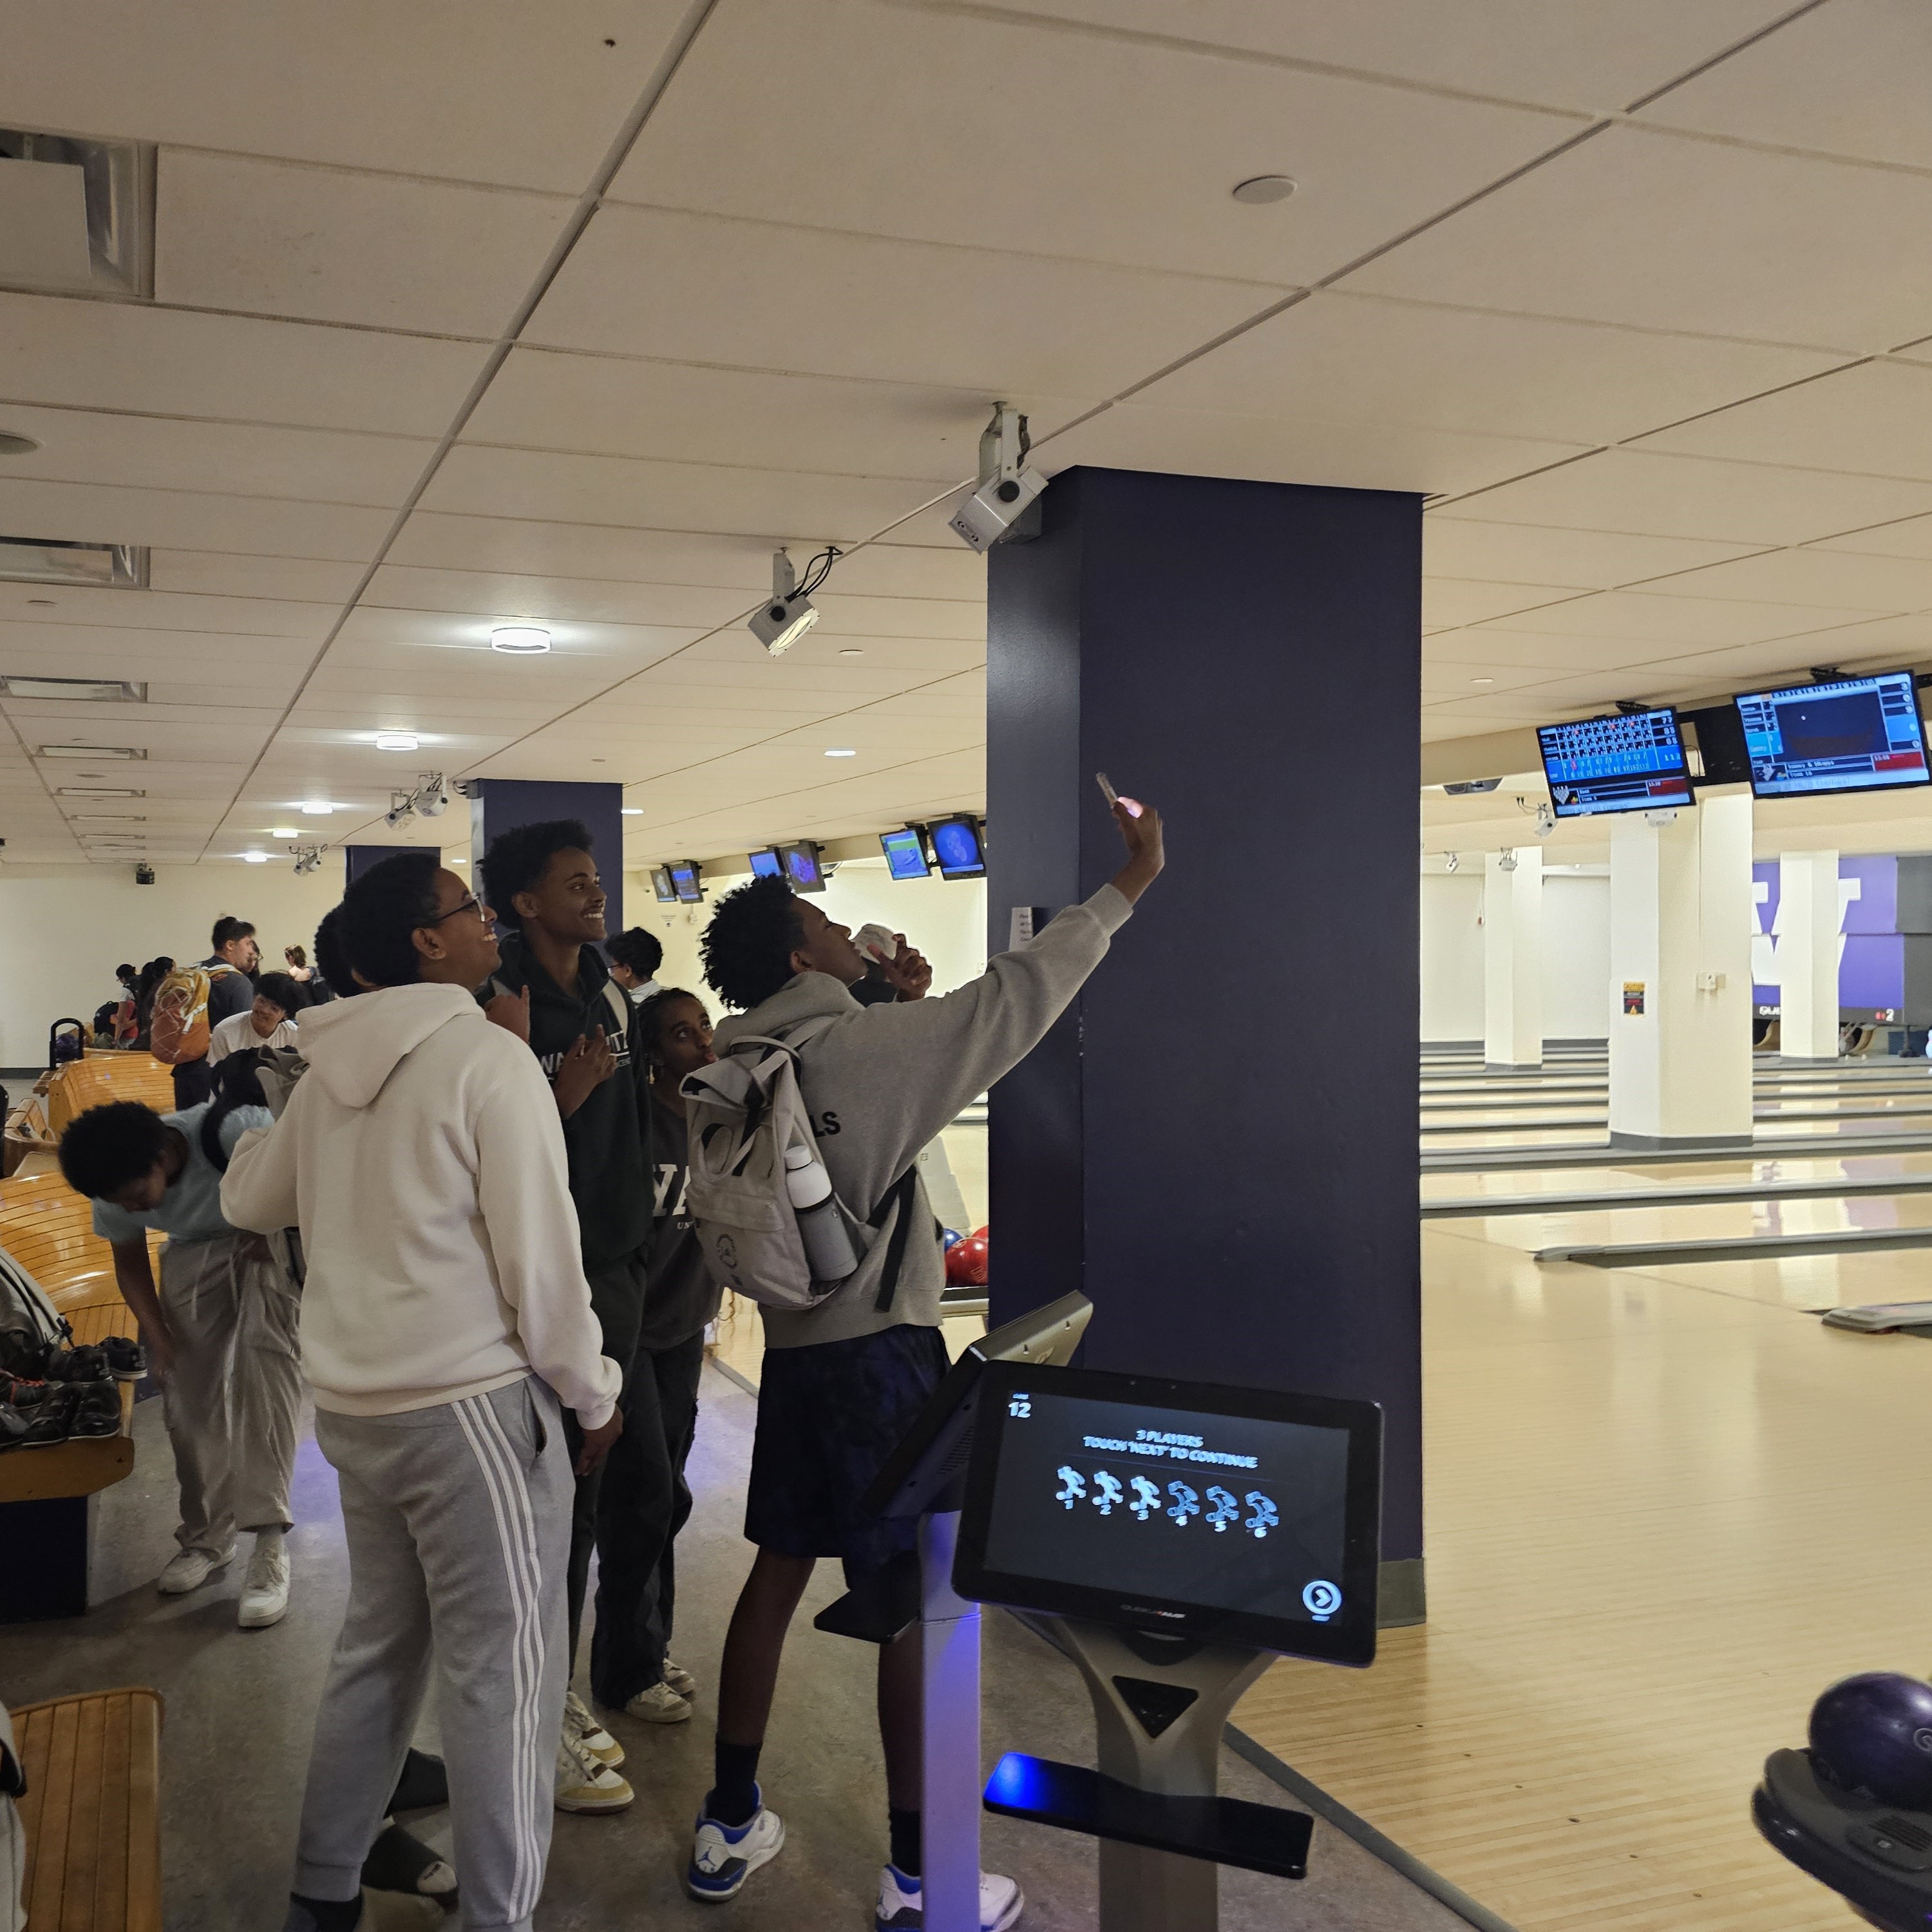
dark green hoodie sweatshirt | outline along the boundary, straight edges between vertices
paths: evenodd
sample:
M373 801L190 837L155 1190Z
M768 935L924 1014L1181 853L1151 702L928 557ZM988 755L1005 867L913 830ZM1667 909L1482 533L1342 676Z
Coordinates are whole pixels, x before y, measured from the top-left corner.
M484 1002L498 991L518 994L527 982L530 992L530 1044L544 1075L554 1084L562 1057L575 1040L601 1028L617 1054L616 1071L595 1088L562 1127L568 1158L570 1189L580 1223L583 1262L590 1268L644 1251L652 1235L654 1174L650 1158L647 1072L641 1052L633 1058L628 1032L635 1012L620 987L614 1002L604 991L611 983L608 965L593 946L581 949L578 986L566 992L527 953L521 934L512 932L502 939L500 966L478 997ZM626 1018L625 1030L618 1031L617 1008L620 1002Z

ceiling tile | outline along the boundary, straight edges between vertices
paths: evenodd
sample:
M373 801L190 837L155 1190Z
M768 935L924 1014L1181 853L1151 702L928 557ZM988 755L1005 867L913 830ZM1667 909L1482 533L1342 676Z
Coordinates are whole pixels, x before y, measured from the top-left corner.
M1466 520L1457 506L1427 512L1424 520L1424 570L1429 574L1480 580L1548 581L1588 588L1610 588L1748 554L1753 546L1732 543Z
M937 484L458 446L452 450L422 500L430 509L512 518L536 516L754 536L765 545L784 542L806 545L862 538L926 500Z
M1425 630L1473 623L1558 602L1580 594L1574 587L1467 580L1424 575L1422 586L1422 616Z
M746 592L674 584L649 584L430 569L388 565L378 571L361 604L364 611L387 608L495 614L496 621L525 620L704 628L739 617L749 602Z
M494 340L508 325L573 211L567 199L166 148L158 158L155 296L165 303Z
M600 210L534 315L525 340L610 354L923 385L978 393L983 404L1014 394L1108 394L1281 299L1282 284L1203 278L1024 254L952 248L668 209L607 206Z
M1107 38L1043 33L1003 22L849 0L740 0L715 16L616 180L616 199L920 239L1294 284L1315 278L1547 149L1575 129L1571 118ZM1292 200L1262 208L1233 202L1228 190L1247 176L1289 172L1301 185ZM746 76L777 69L784 76L748 111Z
M113 0L69 0L55 11L20 9L8 20L6 63L0 66L0 125L64 130L284 157L331 164L579 193L652 75L686 9L681 0L606 0L594 11L560 15L512 0L424 0L400 8L377 0L343 0L323 13L291 0L205 0L188 11L119 5Z
M1809 148L1924 169L1932 168L1932 124L1925 112L1924 77L1932 68L1932 16L1922 7L1896 0L1834 0L1829 7L1807 10L1777 32L1687 82L1643 111L1645 119L1780 146Z
M1856 610L1669 594L1682 580L1672 580L1667 590L1604 592L1502 619L1481 626L1486 631L1524 631L1591 639L1642 640L1688 646L1727 645L1766 641L1843 624L1868 614Z
M1843 472L1932 480L1932 367L1874 361L1718 412L1643 438L1639 447Z
M298 500L118 486L20 481L0 475L0 528L12 534L70 541L125 542L202 550L362 562L372 556L393 518L391 510Z
M482 366L480 346L229 316L200 314L142 304L0 292L0 398L82 409L440 436ZM13 412L0 403L0 427Z
M465 442L775 469L951 482L975 474L979 439L990 414L982 391L928 388L518 349L465 429ZM1037 434L1083 412L1092 402L1015 395L1004 399L1031 416Z
M1784 550L1679 574L1650 587L1690 597L1745 598L1796 604L1840 604L1874 611L1909 612L1932 608L1932 559L1859 555L1834 546Z
M1932 510L1932 484L1629 450L1611 450L1467 497L1454 506L1458 519L1555 526L1676 538L1693 537L1762 547L1812 542L1877 522Z
M1419 8L1409 0L1193 0L1180 16L1169 0L962 0L964 8L1167 36L1275 56L1400 76L1409 81L1594 111L1620 108L1788 12L1788 0L1706 0L1693 9L1665 0L1603 0L1582 9L1552 10L1543 0L1436 0Z
M1869 352L1926 333L1932 318L1932 253L1900 250L1898 238L1932 227L1932 178L1674 136L1636 126L1613 128L1490 195L1348 277L1349 289L1535 314Z
M340 608L352 592L363 574L363 566L357 562L157 548L150 553L149 580L152 590L322 603Z
M1316 295L1154 384L1140 399L1157 404L1354 422L1372 435L1380 424L1407 422L1447 430L1544 437L1571 442L1613 442L1833 366L1829 354L1336 293Z

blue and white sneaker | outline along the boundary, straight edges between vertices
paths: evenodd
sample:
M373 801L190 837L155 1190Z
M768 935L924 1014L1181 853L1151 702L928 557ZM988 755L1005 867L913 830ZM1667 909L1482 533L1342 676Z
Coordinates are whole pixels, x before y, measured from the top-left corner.
M752 1873L776 1856L784 1844L784 1826L778 1815L764 1806L760 1790L758 1810L742 1826L729 1826L701 1815L697 1820L693 1855L686 1876L688 1895L700 1902L722 1902L735 1897Z
M922 1932L923 1921L922 1880L908 1876L889 1862L883 1869L875 1920L877 1932ZM1024 1895L1017 1883L1009 1877L982 1873L980 1878L980 1915L981 1932L1005 1932L1018 1921L1024 1906Z

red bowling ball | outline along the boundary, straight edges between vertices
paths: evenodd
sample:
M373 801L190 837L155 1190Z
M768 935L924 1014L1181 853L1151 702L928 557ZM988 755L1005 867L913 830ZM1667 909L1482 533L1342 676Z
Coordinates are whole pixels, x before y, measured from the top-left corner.
M947 1285L952 1286L984 1286L988 1278L988 1228L982 1227L947 1250L945 1257Z

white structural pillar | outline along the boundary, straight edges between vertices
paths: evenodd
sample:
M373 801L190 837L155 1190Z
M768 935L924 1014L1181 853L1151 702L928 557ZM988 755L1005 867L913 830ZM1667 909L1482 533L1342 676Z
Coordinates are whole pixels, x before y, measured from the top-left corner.
M1703 790L1696 808L1620 815L1611 826L1610 1125L1612 1145L1658 1148L1696 1140L1743 1144L1752 1135L1752 797L1743 787Z
M1780 1052L1784 1059L1836 1060L1839 1052L1838 977L1841 915L1837 850L1810 850L1783 854L1780 860L1780 899L1776 920L1778 965L1780 979Z
M1487 1066L1513 1067L1540 1066L1543 1058L1543 1017L1541 995L1543 879L1541 848L1535 847L1486 854L1484 906L1484 1058Z

